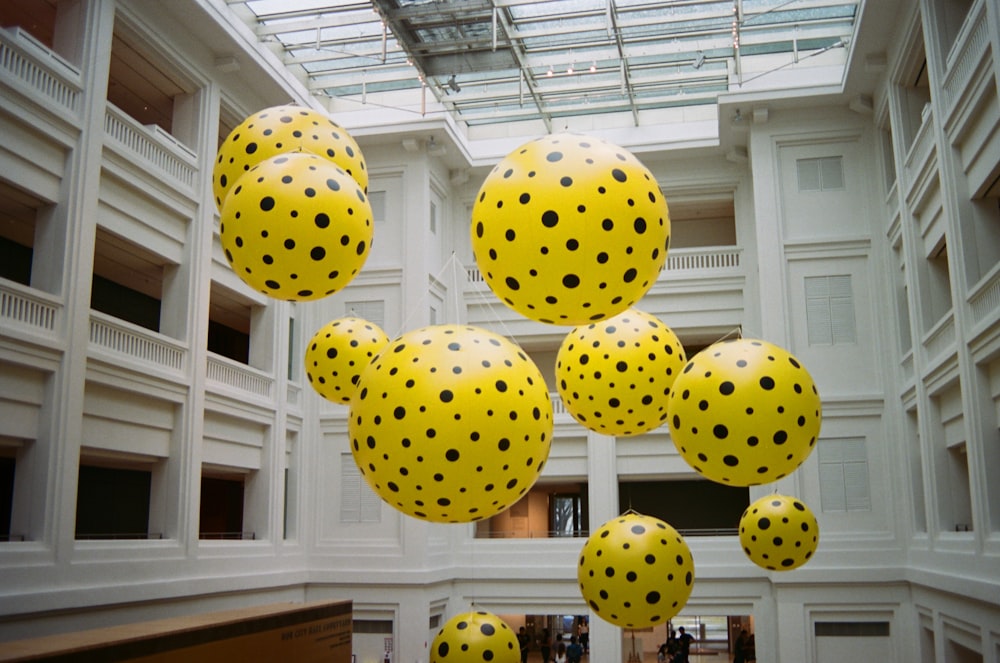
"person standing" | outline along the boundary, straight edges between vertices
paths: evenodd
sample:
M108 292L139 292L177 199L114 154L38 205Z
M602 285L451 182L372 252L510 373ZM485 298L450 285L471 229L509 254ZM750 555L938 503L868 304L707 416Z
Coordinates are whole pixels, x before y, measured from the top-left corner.
M690 634L686 632L685 628L682 626L678 628L679 633L678 638L679 652L678 656L675 660L679 663L689 663L690 645L694 638Z
M585 654L589 654L589 624L587 618L582 618L579 628L580 638L580 644Z
M543 629L542 636L540 643L540 649L543 663L549 663L551 652L551 642L549 629Z
M527 663L530 642L530 638L527 634L524 625L519 630L517 637L520 649L520 659L521 663Z
M566 650L567 658L567 663L580 663L582 658L583 652L582 646L578 643L576 635L571 637L570 643Z
M739 634L734 643L734 656L733 663L745 663L746 659L746 652L748 637L748 633L746 629L741 629Z

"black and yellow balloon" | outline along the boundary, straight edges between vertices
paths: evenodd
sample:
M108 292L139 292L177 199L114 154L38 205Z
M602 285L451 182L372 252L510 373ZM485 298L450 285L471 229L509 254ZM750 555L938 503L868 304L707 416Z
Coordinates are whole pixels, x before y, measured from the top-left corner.
M741 517L739 525L739 539L745 553L754 564L768 570L779 571L791 570L801 566L811 559L818 547L819 533L818 523L813 513L802 501L790 496L773 494L761 498L750 504Z
M665 622L677 614L685 605L692 591L694 579L694 561L686 541L672 526L654 517L630 512L606 522L587 538L580 555L577 574L581 594L595 614L607 622L625 628L645 628Z
M251 115L231 131L218 150L212 176L213 193L217 208L221 210L226 196L238 178L262 161L281 154L300 152L315 154L337 165L354 179L363 192L367 192L368 178L364 157L357 143L349 133L326 115L309 108L288 105L265 108Z
M527 493L539 476L548 457L553 429L552 405L544 378L535 364L516 344L490 331L471 326L435 325L404 333L382 350L362 372L349 411L349 436L354 459L367 482L384 501L411 517L438 522L472 522L504 511Z
M475 259L486 282L499 299L522 315L543 323L578 326L613 316L635 304L654 283L666 259L670 238L670 222L666 200L650 171L630 152L605 140L562 132L534 140L509 153L490 173L481 186L472 211L471 238Z
M673 384L686 362L685 354L681 343L673 331L652 314L632 308L606 320L577 327L565 337L557 353L556 366L556 381L559 394L568 411L578 423L598 433L620 436L633 436L655 429L667 419L667 400Z
M668 422L673 442L684 459L697 471L710 480L733 486L748 486L773 482L793 472L814 450L821 423L821 402L816 386L808 371L789 352L769 342L752 339L726 340L709 346L691 358L674 383L668 406Z
M308 345L304 357L304 362L307 379L314 390L329 401L342 404L349 403L355 392L360 373L376 354L389 343L389 338L378 325L360 318L349 316L331 321L315 332Z
M520 648L515 634L505 622L494 614L483 611L472 611L457 615L449 620L442 628L433 640L431 647L430 663L482 663L486 661L494 663L520 663Z
M227 259L236 274L252 288L277 299L296 301L315 300L337 292L353 280L365 262L370 251L374 230L371 206L365 193L346 172L322 157L303 153L288 153L262 161L241 176L224 200L220 218L220 239Z

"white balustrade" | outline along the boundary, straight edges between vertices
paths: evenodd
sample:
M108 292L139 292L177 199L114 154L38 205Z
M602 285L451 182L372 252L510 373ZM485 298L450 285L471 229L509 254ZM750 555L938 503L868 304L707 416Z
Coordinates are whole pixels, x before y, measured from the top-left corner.
M79 72L62 58L53 52L24 30L15 27L0 30L0 69L8 74L11 80L17 81L45 98L53 107L65 110L73 116L79 113L82 88Z
M975 324L979 325L989 320L996 320L1000 306L1000 268L993 270L992 275L982 281L974 290L969 299L970 306Z
M0 318L5 324L9 323L17 326L21 326L36 333L41 332L47 335L52 335L56 332L62 307L60 302L54 297L31 289L12 282L0 282Z
M186 348L179 342L132 324L96 311L91 311L90 322L90 345L103 349L120 356L151 364L175 372L182 371Z
M207 362L207 380L246 393L262 397L266 399L271 399L274 380L271 376L245 365L214 354L209 354Z
M665 267L666 274L689 271L708 271L735 270L740 268L742 248L734 247L699 247L697 248L671 249L668 255ZM485 279L478 267L466 267L468 283L485 283Z
M108 104L105 120L105 133L112 143L124 149L124 156L131 158L137 157L146 164L152 165L160 173L189 188L193 187L197 170L196 154L158 127L153 128L142 125L122 111Z
M980 0L969 11L948 55L946 62L946 71L942 87L944 106L947 110L948 116L954 110L953 106L962 95L969 82L974 69L983 56L990 42L984 2Z
M950 310L943 319L925 336L924 343L924 347L926 351L926 356L929 361L933 361L949 349L954 346L955 340L955 330L953 314Z

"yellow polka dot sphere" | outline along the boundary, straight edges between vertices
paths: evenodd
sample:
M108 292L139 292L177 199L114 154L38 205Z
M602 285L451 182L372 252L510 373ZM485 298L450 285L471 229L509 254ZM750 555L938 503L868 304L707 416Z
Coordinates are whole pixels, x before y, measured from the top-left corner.
M364 158L358 145L349 133L325 115L312 109L294 106L278 106L264 109L248 117L230 133L217 152L212 181L216 206L221 210L226 196L239 177L262 161L283 153L302 152L316 154L337 165L352 177L367 194L368 176Z
M605 319L630 308L652 286L665 261L670 239L670 224L666 200L649 170L629 151L599 139L573 134L555 134L528 143L506 156L484 180L473 208L471 232L475 261L492 291L511 308L530 319L546 323L575 326Z
M220 218L220 238L227 259L238 276L254 289L277 299L304 301L319 299L338 291L351 281L362 267L369 253L373 235L372 211L369 201L355 181L342 170L321 157L303 154L285 154L263 161L242 176L225 200Z
M813 381L806 369L786 350L765 341L741 339L717 343L696 354L688 363L674 383L668 406L668 421L673 441L683 458L697 471L707 478L726 485L747 486L772 482L793 472L814 449L821 422L821 402Z
M683 347L673 331L652 315L633 308L601 322L575 328L564 338L557 355L556 368L557 388L568 412L582 425L596 432L610 435L629 436L647 432L661 425L667 418L667 399L673 384L686 362Z
M577 574L581 593L593 611L604 620L624 628L642 628L666 622L684 607L692 591L694 578L694 565L692 555L683 537L670 525L656 518L635 513L627 513L604 524L586 540L580 556Z
M765 569L777 571L791 570L800 567L810 559L818 547L819 530L817 521L811 510L797 498L781 495L769 495L754 501L741 516L739 527L739 536L744 552L754 564Z
M544 379L533 361L508 339L474 326L436 325L405 333L391 343L363 370L349 408L349 434L355 461L368 483L388 504L413 517L438 522L470 522L501 513L524 495L536 481L548 456L553 426L552 405Z
M374 356L390 342L382 329L373 323L356 317L347 317L332 321L317 331L308 345L304 358L307 379L315 391L328 400L342 404L349 403L356 390L356 386L361 372Z
M485 611L475 611L457 615L448 621L439 632L432 643L431 650L430 663L482 663L487 660L496 663L518 663L520 659L520 650L515 633L498 617Z

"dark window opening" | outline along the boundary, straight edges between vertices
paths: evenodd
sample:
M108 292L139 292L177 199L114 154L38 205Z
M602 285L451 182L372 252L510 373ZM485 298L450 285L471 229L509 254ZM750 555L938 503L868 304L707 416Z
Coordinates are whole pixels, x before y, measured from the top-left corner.
M199 529L200 539L233 539L254 538L243 532L244 482L242 478L230 479L211 477L202 477Z
M137 291L95 274L92 281L91 308L95 310L132 323L158 333L160 322L160 300Z
M750 502L748 488L728 486L719 483L701 479L689 480L623 482L619 483L619 503L621 512L631 509L643 514L661 519L685 535L736 535L740 518Z
M250 338L248 334L210 319L208 329L208 350L214 353L244 364L249 364L249 358Z
M15 458L0 456L0 541L11 541L11 527L13 504L13 494L16 463Z
M151 471L123 469L82 465L79 470L76 522L76 539L131 539L148 537L149 512L151 488Z
M0 236L0 277L8 279L26 286L30 286L31 271L33 256L33 248Z

